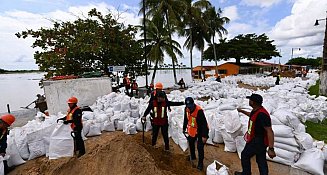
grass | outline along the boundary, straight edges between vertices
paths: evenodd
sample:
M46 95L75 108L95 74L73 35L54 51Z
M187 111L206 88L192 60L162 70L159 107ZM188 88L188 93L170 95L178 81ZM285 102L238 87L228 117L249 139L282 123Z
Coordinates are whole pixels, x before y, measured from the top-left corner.
M309 89L309 94L312 95L316 95L318 98L319 94L319 88L320 80L317 80L315 85L311 86Z
M309 121L308 121L304 124L307 126L306 131L306 132L310 134L314 139L324 141L326 144L327 142L327 120L323 120L322 122L316 123Z
M324 141L326 144L327 142L327 120L323 120L322 122L316 123L309 121L305 122L306 127L307 125L306 132L310 134L314 139ZM319 94L319 86L320 82L321 81L317 80L316 84L310 87L309 90L309 94L312 95L316 95L318 98Z

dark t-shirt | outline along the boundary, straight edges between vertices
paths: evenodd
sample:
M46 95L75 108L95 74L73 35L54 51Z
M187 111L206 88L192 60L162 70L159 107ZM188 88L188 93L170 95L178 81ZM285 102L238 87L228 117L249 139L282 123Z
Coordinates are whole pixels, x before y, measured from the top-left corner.
M271 127L271 119L264 113L260 112L258 115L258 116L255 123L255 137L258 137L263 138L266 131L265 131L264 127ZM254 115L253 114L253 112L251 112L250 116Z

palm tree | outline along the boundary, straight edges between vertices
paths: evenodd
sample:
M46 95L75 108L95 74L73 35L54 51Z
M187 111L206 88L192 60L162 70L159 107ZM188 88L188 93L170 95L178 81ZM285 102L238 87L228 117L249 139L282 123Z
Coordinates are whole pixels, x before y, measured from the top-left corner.
M184 48L185 46L190 52L190 57L191 75L192 77L193 63L193 56L192 54L194 46L195 46L194 37L197 34L193 33L198 31L194 30L198 25L203 25L204 22L201 15L203 10L210 7L211 5L209 1L205 0L199 0L195 2L191 2L194 0L184 0L186 7L185 12L183 16L183 22L181 28L181 30L179 30L179 34L187 37L187 39L184 44Z
M158 65L162 64L164 61L164 55L165 53L172 58L176 58L176 54L177 54L182 57L182 53L180 50L181 47L178 42L174 40L170 40L169 35L168 29L164 27L164 19L155 17L151 19L153 20L146 20L146 25L145 25L147 29L146 32L147 37L146 39L147 47L146 45L147 55L147 59L148 57L150 61L154 63L154 71L152 77L151 83L154 83L156 72ZM144 42L143 38L140 42ZM144 33L140 34L144 36Z
M215 67L215 74L218 75L217 58L215 44L215 37L216 33L217 33L221 40L223 34L227 34L228 33L226 29L222 26L225 24L230 22L229 18L225 17L221 17L222 11L219 7L217 11L216 11L215 7L209 7L204 13L205 19L210 29L210 36L212 37L212 41L214 56L216 69Z
M176 24L179 23L182 11L181 9L185 9L185 5L183 1L179 0L146 0L145 3L145 7L147 10L147 16L154 18L155 17L162 17L165 21L165 26L167 26L169 40L170 40L171 51L169 52L173 52L173 41L172 39L173 29ZM177 84L177 80L175 66L175 62L177 61L177 57L174 56L175 54L170 58L172 58L173 72L174 76L175 84Z

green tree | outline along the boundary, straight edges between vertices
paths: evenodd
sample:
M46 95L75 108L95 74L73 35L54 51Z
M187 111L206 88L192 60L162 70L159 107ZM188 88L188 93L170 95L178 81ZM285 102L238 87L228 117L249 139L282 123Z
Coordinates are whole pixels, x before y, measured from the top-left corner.
M181 20L181 15L183 11L182 9L185 9L185 3L182 2L184 1L176 0L145 0L145 7L147 10L147 16L151 18L163 18L168 30L168 34L170 41L171 51L169 52L173 52L173 48L172 35L174 31L175 26L178 26L178 24ZM174 57L174 55L171 55L172 61L174 78L175 84L177 84L177 80L176 73L175 64L177 61L177 57Z
M164 55L165 53L172 58L176 58L176 54L177 54L182 57L182 53L180 50L180 46L178 42L174 40L170 40L169 33L169 32L165 26L163 18L155 17L151 19L153 20L146 20L146 34L147 36L146 41L147 45L146 47L147 53L147 57L150 61L154 63L154 71L152 77L151 83L154 83L156 72L157 68L158 70L158 65L159 65L163 64L164 60ZM144 39L140 39L140 43L144 43ZM144 31L143 28L142 31ZM144 33L141 34L144 35Z
M235 37L227 42L223 44L223 48L228 49L224 51L224 59L234 58L236 59L236 63L240 63L241 58L242 59L246 59L254 61L259 61L264 59L267 60L271 59L273 57L280 57L280 55L276 48L276 46L272 44L275 40L269 40L269 38L264 34L258 36L255 34L250 34L242 35L242 34ZM210 60L212 60L212 56L211 58L209 53L206 55L210 56L205 58L205 59ZM212 49L211 46L206 50Z
M285 64L290 65L294 65L309 66L313 68L319 68L321 66L322 58L322 57L313 58L309 58L307 59L303 57L296 57L298 58L294 58L290 60Z
M226 29L222 26L230 21L229 18L221 16L222 12L222 11L220 8L216 11L215 7L211 7L204 12L206 22L208 23L210 33L209 33L212 38L212 42L211 43L213 47L214 59L216 68L215 69L215 73L218 74L217 62L216 45L214 44L215 42L215 38L216 32L220 38L221 39L223 34L227 34L228 33ZM220 53L219 51L218 53Z
M15 34L19 38L26 38L29 36L36 39L31 47L39 49L34 53L34 58L39 66L39 70L47 72L46 78L55 75L69 75L71 74L78 75L86 71L98 70L99 69L107 71L108 65L126 65L128 70L141 59L141 45L136 42L135 36L137 32L137 28L130 26L126 27L113 18L111 14L103 15L95 9L92 9L84 19L80 18L72 22L61 22L53 21L53 28L41 28L35 31L31 30L24 31Z

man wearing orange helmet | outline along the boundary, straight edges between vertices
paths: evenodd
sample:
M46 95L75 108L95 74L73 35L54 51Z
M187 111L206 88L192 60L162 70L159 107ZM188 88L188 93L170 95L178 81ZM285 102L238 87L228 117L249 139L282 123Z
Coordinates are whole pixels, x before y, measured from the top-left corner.
M7 143L8 127L12 125L12 124L15 120L15 117L13 115L9 114L4 114L6 115L1 116L0 121L0 154L4 157L6 153ZM8 172L8 168L7 161L3 161L4 165L4 173L7 174Z
M76 97L70 97L67 102L69 107L69 108L65 117L58 119L59 120L64 120L64 124L68 124L71 123L72 132L74 135L74 141L76 146L75 151L79 151L78 156L79 157L83 156L85 153L85 149L84 142L82 138L82 131L83 127L82 122L82 110L77 106L78 100Z

